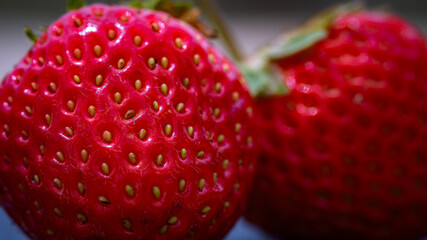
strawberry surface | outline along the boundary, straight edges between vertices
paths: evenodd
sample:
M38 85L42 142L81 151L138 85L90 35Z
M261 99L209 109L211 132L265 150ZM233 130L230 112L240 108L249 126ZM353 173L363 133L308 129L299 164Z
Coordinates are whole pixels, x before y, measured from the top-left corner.
M272 60L270 64L278 70L278 80L283 82L289 90L288 94L257 99L256 105L260 115L258 127L262 135L260 140L262 149L255 177L255 186L252 192L246 217L269 232L287 239L417 239L427 235L427 67L427 50L425 38L417 29L399 17L388 13L372 11L356 11L337 16L328 27L326 37L310 47L289 56Z
M256 158L253 140L252 112L253 104L243 78L236 68L203 37L188 24L165 13L122 6L92 5L68 13L48 27L24 58L2 82L0 93L0 156L0 203L22 230L33 239L217 239L224 235L242 213Z

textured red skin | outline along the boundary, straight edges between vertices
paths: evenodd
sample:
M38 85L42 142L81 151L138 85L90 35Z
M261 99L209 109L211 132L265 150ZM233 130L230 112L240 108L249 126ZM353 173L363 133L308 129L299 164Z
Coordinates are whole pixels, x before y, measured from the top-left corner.
M333 21L328 37L307 50L274 63L280 67L290 91L290 95L258 100L256 104L261 116L258 123L262 135L260 140L262 149L255 176L255 185L248 204L247 218L269 232L288 239L416 239L427 235L427 59L426 41L420 32L408 23L398 17L386 13L361 11L341 16Z
M120 6L92 5L66 14L50 26L25 57L3 81L0 93L0 120L1 124L0 151L0 202L17 224L33 239L184 239L192 230L194 239L221 238L232 226L243 211L256 157L254 143L248 141L253 132L251 108L253 104L244 81L238 70L190 26L163 13ZM178 221L168 226L165 235L158 232L171 216L177 216ZM102 136L104 130L109 130L114 138L111 143L104 142ZM147 61L151 56L159 62L153 70L148 67ZM155 164L156 156L161 153L164 157L163 167ZM168 85L168 96L163 95L159 89L162 82ZM168 138L163 131L165 124L172 125L172 133ZM137 33L142 39L142 46L135 46L132 41ZM102 73L104 80L100 87L95 85L95 77ZM137 162L134 166L127 158L130 151L136 155ZM138 132L142 127L148 131L143 141L138 138ZM153 185L161 189L159 201L153 196ZM75 48L81 48L82 60L77 60L73 53ZM109 28L116 30L116 36L112 41L107 38ZM178 182L181 178L186 181L184 192L179 192ZM180 101L186 105L184 111L179 114L175 108ZM125 190L127 183L134 188L134 196L130 197ZM83 162L80 152L85 148L89 154L87 162ZM131 220L132 231L127 230L122 223L124 219ZM160 63L163 56L168 58L169 66L165 70ZM110 173L106 175L101 170L102 162L109 165ZM130 108L136 112L132 119L123 118ZM181 50L173 42L179 36L184 42ZM92 118L88 112L89 105L96 106L96 114ZM193 54L200 54L200 63L197 67L193 62ZM139 78L142 82L142 89L137 91L133 83ZM98 44L102 49L101 57L97 57L93 49ZM85 184L85 193L81 194L77 187L78 181ZM186 159L181 159L179 153L183 147L188 151ZM194 137L190 137L186 130L188 126L194 126ZM67 109L68 100L74 101L75 107L72 112ZM57 188L53 181L56 177L62 181L62 189ZM119 105L114 100L115 91L123 97ZM64 154L65 160L62 164L56 155L59 150ZM198 182L202 177L206 182L202 190L198 190ZM80 212L89 219L84 223L76 217ZM98 196L105 196L111 204L98 202ZM125 59L125 68L118 69L118 59ZM75 134L70 138L65 131L66 126L71 128ZM58 89L53 94L48 87L52 81ZM213 109L218 107L222 110L216 119L213 115ZM181 81L189 77L189 88L185 89ZM61 210L63 217L58 217L54 212L55 206ZM159 33L152 30L152 22L160 26ZM218 81L222 84L219 92L214 91L214 86ZM151 106L155 99L159 105L158 113ZM44 114L51 114L52 122L48 125ZM222 143L216 142L220 133L226 137ZM74 83L74 74L80 76L81 84ZM225 171L222 166L224 158L230 161ZM56 55L63 56L63 65L58 64ZM238 101L232 99L232 92L239 92ZM24 110L27 105L33 109L31 116ZM205 153L202 159L195 158L202 149ZM210 211L204 214L199 211L209 205ZM82 20L82 26L76 27L75 18ZM236 133L235 123L241 123L241 130ZM37 82L37 90L32 91L31 82ZM35 207L35 200L41 205L40 211ZM215 171L218 175L216 183L212 178ZM40 184L36 183L34 175L39 175ZM211 53L215 58L212 63L208 58ZM43 144L46 148L43 154L40 149ZM24 157L28 158L28 165L24 165ZM25 137L22 131L28 131L29 136ZM206 84L202 87L202 79L206 79ZM14 102L7 102L10 96ZM229 207L224 207L227 200ZM102 16L94 16L100 12Z

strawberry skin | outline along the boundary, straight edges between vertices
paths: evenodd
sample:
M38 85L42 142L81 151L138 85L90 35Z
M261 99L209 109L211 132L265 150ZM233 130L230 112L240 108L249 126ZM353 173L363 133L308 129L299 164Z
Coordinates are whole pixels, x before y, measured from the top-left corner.
M92 5L68 13L48 27L26 56L2 82L0 93L0 156L0 203L26 234L35 239L219 239L228 231L242 213L256 158L253 137L253 104L243 78L235 66L213 47L195 30L187 24L164 13L121 6Z
M269 232L287 239L417 239L427 235L427 82L427 50L425 38L418 30L399 17L386 13L371 11L355 11L340 16L334 19L329 27L325 38L305 50L284 58L273 60L271 65L277 68L280 78L290 91L287 95L258 99L255 105L260 115L257 126L261 132L261 153L255 176L255 185L248 204L247 218Z

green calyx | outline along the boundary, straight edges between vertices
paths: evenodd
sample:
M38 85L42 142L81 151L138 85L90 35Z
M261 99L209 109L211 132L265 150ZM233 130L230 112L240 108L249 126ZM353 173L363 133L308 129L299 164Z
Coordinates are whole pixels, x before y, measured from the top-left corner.
M25 34L28 38L29 39L34 43L38 40L38 36L35 34L34 33L30 28L26 27L24 29Z
M67 11L76 10L74 9L79 9L86 5L86 4L85 0L68 0L67 3Z
M144 9L161 10L166 9L174 9L174 11L179 12L183 12L188 10L192 8L192 4L189 2L172 2L169 0L136 0L128 3L126 4L128 5L135 8Z
M242 70L248 80L253 96L262 96L285 95L288 91L283 78L283 74L275 74L276 70L272 62L285 59L310 48L319 42L327 38L329 34L329 29L334 20L340 15L359 10L363 8L363 4L359 2L351 2L333 7L324 11L310 19L306 23L294 30L281 35L268 45L260 49L250 58L245 61L244 66ZM250 71L244 70L249 68Z

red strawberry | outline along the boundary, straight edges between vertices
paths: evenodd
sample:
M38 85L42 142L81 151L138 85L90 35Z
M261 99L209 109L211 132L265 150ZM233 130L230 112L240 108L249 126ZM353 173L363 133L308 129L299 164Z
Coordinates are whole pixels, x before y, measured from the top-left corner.
M242 212L253 169L254 147L252 140L252 102L242 77L235 66L205 40L200 34L187 24L165 13L121 6L91 5L68 13L48 27L26 56L4 80L0 92L0 155L0 196L1 204L18 225L31 237L37 239L183 239L191 236L196 239L219 238L228 231Z
M425 38L416 28L398 16L378 11L342 11L338 8L320 16L298 30L282 37L262 51L252 59L263 72L266 83L258 82L256 86L261 91L277 90L277 86L287 87L289 93L257 99L257 109L261 112L258 127L261 131L262 151L255 179L256 183L251 196L247 218L271 233L290 239L416 239L427 235L427 66L427 47Z

